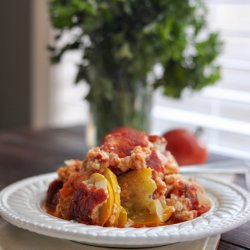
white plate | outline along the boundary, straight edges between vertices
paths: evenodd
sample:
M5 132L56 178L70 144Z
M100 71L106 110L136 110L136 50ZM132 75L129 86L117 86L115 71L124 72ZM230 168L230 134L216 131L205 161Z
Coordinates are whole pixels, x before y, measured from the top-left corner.
M250 219L250 197L249 193L234 185L227 184L214 180L201 177L196 178L205 188L208 195L212 201L213 205L210 211L191 221L181 223L172 225L148 228L124 228L122 229L109 227L91 226L77 223L56 218L47 214L42 210L41 206L49 183L56 177L55 173L51 174L46 174L22 180L7 187L0 193L0 210L2 217L11 223L19 227L41 234L54 237L77 241L93 245L119 247L143 247L158 246L177 242L194 240L206 237L215 234L219 234L237 227L246 222Z

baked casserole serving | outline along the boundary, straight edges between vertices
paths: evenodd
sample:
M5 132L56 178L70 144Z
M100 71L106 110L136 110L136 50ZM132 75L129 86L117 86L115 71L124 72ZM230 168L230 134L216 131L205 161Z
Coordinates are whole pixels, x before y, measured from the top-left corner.
M201 215L209 210L211 206L210 200L206 197L204 189L196 182L191 179L186 179L179 175L179 168L174 158L166 148L167 143L163 137L151 135L142 132L127 128L120 128L113 131L104 138L103 142L100 146L90 149L83 160L69 160L65 162L65 166L59 168L57 172L58 178L49 184L45 202L47 212L57 217L90 225L94 225L120 227L148 227L166 225L191 220Z

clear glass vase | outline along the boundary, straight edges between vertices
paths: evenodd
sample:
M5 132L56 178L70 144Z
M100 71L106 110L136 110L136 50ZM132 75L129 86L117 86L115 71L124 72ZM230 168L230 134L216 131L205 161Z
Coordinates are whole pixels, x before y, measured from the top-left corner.
M112 100L107 100L105 97L97 102L90 102L90 114L87 132L88 146L92 147L93 146L99 145L104 136L113 129L119 127L129 127L144 131L149 132L150 128L150 118L152 106L152 90L144 86L139 86L133 91L115 91Z

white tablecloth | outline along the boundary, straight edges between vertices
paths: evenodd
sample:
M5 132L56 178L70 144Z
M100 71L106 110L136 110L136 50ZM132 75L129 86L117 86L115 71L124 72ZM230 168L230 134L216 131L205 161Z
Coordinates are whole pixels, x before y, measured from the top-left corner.
M63 240L49 237L30 232L13 226L7 222L0 218L0 250L97 250L110 249L114 250L118 248L110 248L96 247L82 244L66 240ZM209 237L204 239L188 242L178 243L160 247L150 248L150 250L156 249L159 250L178 250L182 249L189 250L214 250L217 246L220 238L219 234L218 236Z

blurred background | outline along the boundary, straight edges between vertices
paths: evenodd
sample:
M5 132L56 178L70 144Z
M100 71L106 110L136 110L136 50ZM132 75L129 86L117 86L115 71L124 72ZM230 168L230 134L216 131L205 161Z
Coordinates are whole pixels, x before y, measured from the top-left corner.
M19 1L9 0L0 2L0 52L0 132L20 128L64 127L88 123L89 107L87 101L83 99L89 90L86 84L74 84L75 75L77 70L75 66L81 59L81 53L77 51L67 52L59 64L51 65L47 48L53 39L54 32L50 23L46 1L32 0L25 0ZM210 29L219 32L224 43L223 51L218 60L222 67L222 78L215 86L203 88L200 92L193 94L186 91L181 99L176 100L162 95L160 89L155 92L154 97L152 117L152 131L156 133L162 133L172 128L185 127L193 130L199 126L204 128L203 138L211 152L223 154L234 157L250 159L249 149L250 145L250 14L250 0L206 0L209 12L208 21Z

